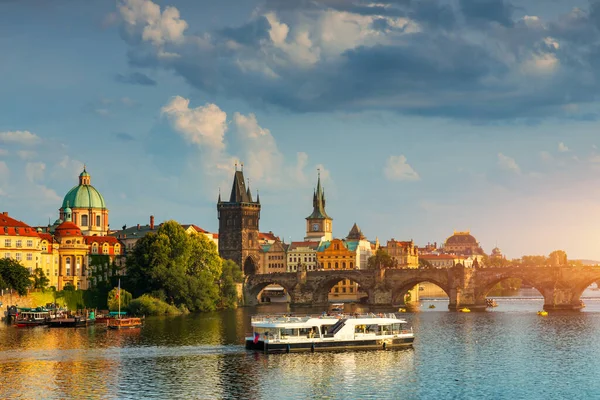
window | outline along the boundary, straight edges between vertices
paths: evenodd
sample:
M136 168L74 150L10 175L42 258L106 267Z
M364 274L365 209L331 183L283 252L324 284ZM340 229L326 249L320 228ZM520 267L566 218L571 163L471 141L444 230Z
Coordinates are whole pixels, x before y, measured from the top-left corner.
M22 248L22 240L18 239L20 240L16 240L16 247L20 248L21 246Z
M98 254L98 247L97 243L94 243L92 246L92 254Z
M57 276L58 276L58 270L56 269L54 269L54 275Z
M339 265L338 267L338 262L336 262L335 265L335 269L338 269Z
M81 225L84 226L88 226L88 215L82 215L81 218Z
M71 274L71 262L70 257L65 258L66 276L70 276Z
M11 239L5 239L5 247L11 247Z
M9 259L11 258L11 254L9 253L5 253L4 256L4 258Z
M22 257L22 254L21 253L17 253L15 254L15 258L17 261L21 261Z
M32 253L27 253L26 256L26 260L28 261L32 261Z
M27 240L26 244L28 248L29 247L33 247L33 240Z
M351 269L355 268L353 266L353 262L350 262L349 267Z
M108 244L105 243L103 246L103 254L105 255L109 254L109 249Z
M46 269L46 276L50 276L50 269Z
M45 252L47 251L47 246L45 242L42 244L42 251Z
M96 215L96 226L101 226L101 219L100 215Z

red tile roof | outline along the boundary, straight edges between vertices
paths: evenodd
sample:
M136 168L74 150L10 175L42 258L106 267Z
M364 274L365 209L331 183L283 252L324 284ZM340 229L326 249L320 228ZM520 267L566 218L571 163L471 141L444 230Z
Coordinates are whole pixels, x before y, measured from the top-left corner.
M212 236L213 234L213 238L218 239L219 238L219 234L217 233L213 233Z
M420 257L419 258L430 260L428 259L444 259L449 260L460 259L461 257L455 255L443 254L422 254L418 256Z
M266 233L260 232L259 233L259 239L262 240L274 240L272 241L279 239L271 232Z
M202 233L209 233L209 232L201 228L196 225L192 224L182 224L181 226L185 229L187 230L190 226L194 228L197 232Z
M118 243L120 244L118 239L114 237L110 236L85 236L84 239L86 244L91 245L89 244L96 243L100 244L108 243L109 245L113 245L113 246Z
M9 217L7 212L0 213L0 234L4 235L5 234L12 236L36 237L40 237L39 236L36 230L23 222Z
M54 232L55 236L82 236L81 230L80 229L77 225L72 222L68 221L64 221L66 222L61 223L55 230Z
M53 236L49 233L38 233L39 237L43 240L44 240L48 241L49 244L53 244L54 240Z

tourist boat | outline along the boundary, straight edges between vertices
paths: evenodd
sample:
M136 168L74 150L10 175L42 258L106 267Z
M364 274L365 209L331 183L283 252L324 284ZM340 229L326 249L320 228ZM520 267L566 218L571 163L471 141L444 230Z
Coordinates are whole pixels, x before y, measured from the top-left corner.
M89 319L85 317L81 316L76 316L72 317L68 317L51 319L48 323L49 327L54 328L64 328L83 327L94 324L96 322L92 319Z
M382 349L412 346L414 339L412 328L407 328L406 320L397 318L395 314L370 314L360 315L356 314L350 315L341 314L336 316L323 315L319 316L253 316L251 322L253 329L252 335L246 338L246 348L250 350L258 350L267 353L283 352L318 351L349 349Z
M29 309L20 311L15 322L17 327L31 327L46 325L51 318L50 312L43 308L38 308L34 309Z
M141 318L133 317L128 318L114 318L110 319L109 318L107 328L117 330L122 329L141 328L143 324Z
M344 303L332 303L330 306L330 311L333 312L343 312L344 310Z

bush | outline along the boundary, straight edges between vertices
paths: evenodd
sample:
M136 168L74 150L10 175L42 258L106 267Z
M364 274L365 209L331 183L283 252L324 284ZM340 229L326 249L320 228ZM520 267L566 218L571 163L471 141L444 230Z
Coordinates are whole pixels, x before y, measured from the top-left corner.
M181 314L188 311L183 307L178 308L152 296L145 294L133 300L129 303L128 309L130 313L134 315L172 315Z

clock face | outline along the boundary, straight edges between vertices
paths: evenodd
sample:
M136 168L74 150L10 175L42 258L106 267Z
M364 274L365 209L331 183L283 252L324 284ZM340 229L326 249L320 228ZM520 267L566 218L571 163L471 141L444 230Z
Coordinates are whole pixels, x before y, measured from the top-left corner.
M313 224L312 226L312 230L314 231L318 231L319 229L319 224Z

